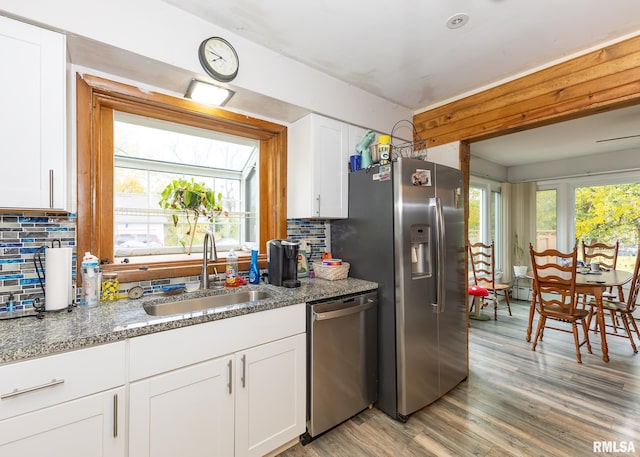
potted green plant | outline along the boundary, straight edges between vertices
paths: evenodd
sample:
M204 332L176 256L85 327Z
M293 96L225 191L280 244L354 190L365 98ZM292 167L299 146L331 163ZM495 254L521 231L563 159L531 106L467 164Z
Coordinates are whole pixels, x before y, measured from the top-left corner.
M518 277L524 277L527 270L527 266L525 260L525 249L520 245L517 232L514 234L513 249L513 257L514 263L513 267L515 276Z
M209 222L213 222L216 217L222 213L222 207L221 203L222 197L221 193L216 193L202 182L195 182L193 178L189 180L182 178L171 180L161 193L161 198L158 203L162 208L171 210L184 211L188 226L186 234L191 235L189 245L188 254L191 254L193 241L195 236L197 223L200 216L208 217ZM172 219L175 227L179 220L179 214L173 212ZM182 240L181 243L184 248L185 244Z

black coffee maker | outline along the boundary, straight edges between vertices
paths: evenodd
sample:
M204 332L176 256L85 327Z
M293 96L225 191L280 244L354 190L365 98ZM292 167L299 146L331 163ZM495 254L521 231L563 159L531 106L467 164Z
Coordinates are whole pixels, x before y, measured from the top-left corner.
M300 282L297 278L297 269L299 245L299 241L285 239L283 240L271 240L267 242L267 253L269 284L291 288L300 287Z

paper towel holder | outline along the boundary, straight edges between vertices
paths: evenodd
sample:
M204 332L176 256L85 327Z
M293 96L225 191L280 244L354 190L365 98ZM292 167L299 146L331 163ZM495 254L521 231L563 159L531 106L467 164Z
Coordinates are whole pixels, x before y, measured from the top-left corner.
M58 312L66 309L67 312L71 312L76 305L75 295L76 297L76 285L72 280L71 288L72 292L71 301L67 306L59 309L51 310L46 310L46 290L45 286L46 272L42 260L42 255L45 251L47 247L46 245L41 245L34 254L34 263L36 272L42 291L45 302L40 303L40 300L36 299L33 306L40 319L44 312ZM51 248L55 248L57 242L58 248L62 248L61 239L56 239L51 241Z

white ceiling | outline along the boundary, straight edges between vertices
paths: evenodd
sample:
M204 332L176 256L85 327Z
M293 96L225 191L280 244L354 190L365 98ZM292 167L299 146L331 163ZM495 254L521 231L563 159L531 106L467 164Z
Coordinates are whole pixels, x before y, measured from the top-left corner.
M418 110L598 45L640 30L640 2L636 0L617 0L606 2L599 0L421 0L350 0L346 1L240 0L164 0L169 3L257 43L379 96L414 110ZM447 19L457 13L466 13L470 19L464 27L454 30L447 28Z
M640 0L618 0L607 2L600 0L542 0L528 1L506 0L361 0L308 2L288 0L163 0L173 5L284 55L416 112L512 78L584 51L640 32ZM616 113L600 115L472 144L472 154L508 166L549 159L583 155L638 146L640 139L594 143L599 139L640 134L638 110L628 109ZM469 22L458 30L446 27L449 17L462 12L469 16Z
M640 105L638 105L552 125L541 127L471 144L472 156L482 158L507 167L579 157L608 152L635 149L640 150Z

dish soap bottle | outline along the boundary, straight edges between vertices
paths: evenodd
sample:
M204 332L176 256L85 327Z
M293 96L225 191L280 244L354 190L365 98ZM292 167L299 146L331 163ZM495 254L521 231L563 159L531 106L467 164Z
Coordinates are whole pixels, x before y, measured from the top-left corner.
M232 248L227 256L226 265L225 271L226 269L226 274L225 287L236 287L237 285L236 280L238 264L237 256Z
M251 250L251 261L249 273L249 284L259 284L260 280L260 276L258 262L258 250Z

